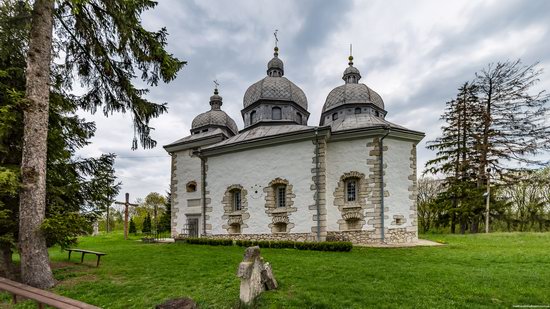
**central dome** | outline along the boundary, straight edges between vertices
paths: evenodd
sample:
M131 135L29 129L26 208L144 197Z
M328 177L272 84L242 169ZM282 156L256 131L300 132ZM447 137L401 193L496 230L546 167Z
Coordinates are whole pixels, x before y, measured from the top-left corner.
M308 106L307 99L303 91L291 81L284 77L274 77L268 76L250 86L245 93L243 100L243 106L245 108L260 100L265 100L288 101L294 102L307 111Z

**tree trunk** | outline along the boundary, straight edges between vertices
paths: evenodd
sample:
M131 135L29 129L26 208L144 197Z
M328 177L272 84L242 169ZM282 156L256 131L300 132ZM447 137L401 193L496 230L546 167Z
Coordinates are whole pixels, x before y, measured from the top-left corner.
M21 170L22 186L20 198L19 242L21 259L21 278L24 283L39 288L51 288L55 283L49 263L49 259L45 237L41 232L40 227L45 218L46 202L46 169L48 121L50 69L51 59L54 0L36 0L33 7L26 75L26 101L24 107L24 117L23 121L24 129Z
M15 277L16 272L15 270L15 266L13 262L12 257L13 252L12 251L11 244L7 244L3 243L4 244L0 244L0 276L2 276L9 279L13 280L17 279Z

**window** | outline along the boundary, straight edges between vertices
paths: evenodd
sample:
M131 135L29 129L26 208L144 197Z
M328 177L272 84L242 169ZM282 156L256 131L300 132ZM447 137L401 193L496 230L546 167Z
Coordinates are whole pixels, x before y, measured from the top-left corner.
M286 207L286 187L285 185L281 185L277 187L276 188L276 205L278 208L282 208Z
M356 109L355 107L355 114L360 114L361 112L361 108L357 107Z
M208 132L208 129L203 129L202 132Z
M302 116L300 113L297 113L297 122L300 124L302 124L303 121Z
M286 233L287 231L287 224L282 222L278 223L276 223L274 227L275 227L274 231L277 233Z
M232 234L240 234L241 232L241 225L239 224L232 224L229 229L229 233Z
M256 111L252 111L250 114L250 124L252 124L256 123L257 119Z
M280 107L273 107L272 110L272 119L275 120L281 120L282 118L282 112Z
M332 115L332 120L334 121L338 119L338 115L339 114L335 113L333 114Z
M233 202L233 209L234 211L238 211L241 210L242 207L241 202L241 192L240 190L236 190L232 192Z
M186 191L189 192L195 192L197 188L197 186L196 182L192 181L190 182L188 182L186 186Z
M356 201L357 197L357 180L355 179L350 179L346 181L346 200L347 202L351 202Z
M380 115L379 111L375 111L375 116L377 117L381 116Z

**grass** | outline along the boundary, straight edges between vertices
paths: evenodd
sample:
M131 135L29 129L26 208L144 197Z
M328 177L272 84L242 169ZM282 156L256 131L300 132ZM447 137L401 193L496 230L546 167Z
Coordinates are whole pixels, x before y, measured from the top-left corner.
M350 253L302 251L291 249L262 249L262 256L273 265L274 273L280 285L279 290L263 293L256 305L261 308L481 308L510 307L514 305L550 305L550 234L521 233L499 233L487 235L425 235L428 239L445 242L447 246L406 248L354 248ZM229 308L238 306L239 280L235 275L244 250L238 247L218 247L183 244L144 244L134 239L125 242L119 233L94 237L83 237L78 247L109 253L102 260L99 268L93 267L96 256L86 256L84 265L77 264L80 255L73 255L73 262L66 263L67 254L55 248L50 251L55 276L60 282L54 292L105 308L151 308L167 299L186 296L192 298L205 308ZM29 304L16 307L35 308ZM6 301L8 297L4 295L0 300Z

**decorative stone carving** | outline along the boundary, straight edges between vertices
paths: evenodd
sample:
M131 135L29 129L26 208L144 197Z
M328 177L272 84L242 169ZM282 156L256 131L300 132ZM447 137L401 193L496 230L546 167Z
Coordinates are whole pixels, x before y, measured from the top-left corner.
M292 212L296 212L298 208L294 207L294 203L293 199L297 196L293 192L293 186L289 184L288 180L280 178L276 178L269 183L264 189L266 203L265 204L266 209L265 211L268 216L272 218L272 223L268 224L272 233L289 233L294 226L294 223L291 223L289 218ZM286 185L285 196L285 207L277 207L276 202L276 188L281 185ZM284 231L280 228L284 225Z
M249 227L246 223L250 217L248 210L247 194L247 190L242 186L238 184L233 184L227 188L223 197L222 202L224 213L221 218L227 223L222 226L229 234L241 233L243 229ZM241 192L241 210L233 210L233 191L240 190Z
M271 267L268 263L264 263L263 259L260 255L260 248L256 246L253 247L246 248L243 260L239 265L237 272L237 277L241 278L240 289L240 299L244 304L249 305L265 290L277 289L277 283L273 275Z

